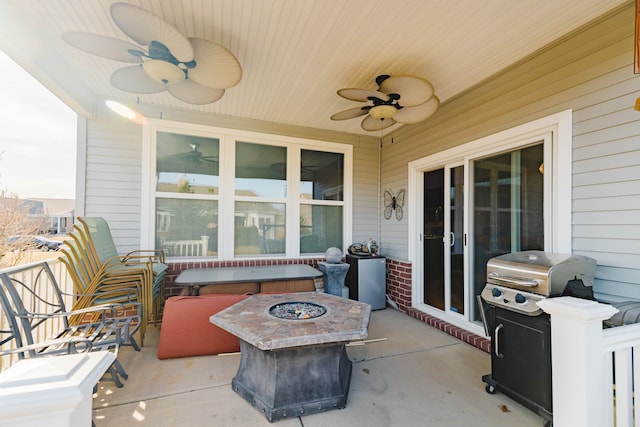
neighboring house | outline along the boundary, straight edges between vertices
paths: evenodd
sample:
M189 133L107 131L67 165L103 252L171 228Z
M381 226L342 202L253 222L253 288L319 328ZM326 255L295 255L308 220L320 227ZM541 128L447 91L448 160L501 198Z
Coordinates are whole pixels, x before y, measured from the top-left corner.
M33 224L39 224L33 228L39 228L38 232L41 234L65 234L72 230L74 222L75 200L71 199L39 199L33 198L31 199L22 199L19 201L21 208L26 208L27 216L33 220ZM4 204L0 199L0 205Z
M28 199L24 202L32 202L39 207L37 215L43 216L46 229L40 230L44 233L49 234L65 234L73 230L75 206L75 199Z
M429 120L399 128L389 137L367 136L185 112L178 108L143 106L147 121L142 125L123 120L97 104L92 117L80 116L77 215L106 217L121 252L155 245L157 219L160 233L176 222L200 231L214 223L217 228L218 256L211 260L239 264L284 258L310 262L323 258L323 252L302 245L302 235L316 234L328 237L325 244L346 249L350 243L376 238L388 260L387 293L404 309L414 308L484 336L475 298L484 285L485 261L493 255L516 250L533 249L589 255L598 261L595 294L602 300L640 299L640 114L633 106L640 93L640 79L634 75L634 4L629 2L444 103ZM240 218L254 217L259 226L267 217L282 220L287 241L276 253L245 255L234 242ZM163 163L165 157L187 151L194 145L216 165L201 169L197 166ZM406 190L403 218L383 217L382 192ZM305 183L331 192L310 198L300 196ZM188 262L176 257L170 261L177 272ZM266 195L257 189L267 182L276 193ZM237 193L233 189L256 190L257 198ZM284 174L282 154L287 150L284 161L295 173ZM174 182L173 190L158 185ZM345 166L336 170L336 160ZM173 142L168 150L167 134Z

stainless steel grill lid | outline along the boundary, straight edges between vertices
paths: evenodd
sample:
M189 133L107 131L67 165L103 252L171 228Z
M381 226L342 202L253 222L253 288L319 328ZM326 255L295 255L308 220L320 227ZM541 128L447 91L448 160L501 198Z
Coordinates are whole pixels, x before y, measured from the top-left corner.
M554 253L539 251L523 251L503 255L490 259L487 264L487 282L516 289L523 290L545 296L557 296L562 294L568 282L573 279L580 279L585 286L593 286L596 268L596 260L587 256Z
M569 281L576 279L582 280L584 286L592 286L594 281L596 266L596 260L587 256L552 253L541 251L523 251L503 255L490 259L487 264L487 283L481 294L482 298L489 303L532 316L542 313L541 309L537 306L537 302L549 297L562 295Z

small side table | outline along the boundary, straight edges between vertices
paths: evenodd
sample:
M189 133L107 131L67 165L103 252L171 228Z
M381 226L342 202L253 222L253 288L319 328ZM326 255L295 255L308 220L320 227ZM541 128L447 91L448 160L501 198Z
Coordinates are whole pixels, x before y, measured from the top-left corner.
M343 296L344 281L350 266L346 263L338 263L318 262L318 269L323 272L325 281L324 288L326 293L337 296Z

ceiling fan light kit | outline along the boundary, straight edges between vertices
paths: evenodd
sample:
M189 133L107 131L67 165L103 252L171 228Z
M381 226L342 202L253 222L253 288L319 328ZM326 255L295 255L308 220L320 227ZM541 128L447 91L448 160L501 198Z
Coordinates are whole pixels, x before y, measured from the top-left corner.
M345 120L365 116L361 123L361 127L367 131L378 131L389 127L396 123L407 124L416 123L425 120L436 112L439 106L440 102L431 83L422 78L410 75L393 75L382 74L375 79L379 90L372 90L353 88L338 89L338 95L349 100L366 103L365 105L342 111L331 116L331 120Z
M183 70L176 65L162 60L156 60L152 59L144 62L142 65L143 70L147 73L150 78L159 83L164 85L176 83L185 80L186 76Z
M383 104L376 106L372 107L369 111L370 116L377 120L391 119L395 115L398 110L392 105Z
M112 85L124 91L139 94L149 94L167 91L174 97L187 103L199 105L212 103L224 96L225 90L238 84L242 76L242 69L236 57L227 49L212 41L199 38L188 38L183 35L173 26L160 17L142 8L126 3L113 3L110 8L111 17L118 28L137 44L114 38L91 33L71 32L62 35L63 39L69 44L86 52L113 60L135 64L115 71L110 79Z

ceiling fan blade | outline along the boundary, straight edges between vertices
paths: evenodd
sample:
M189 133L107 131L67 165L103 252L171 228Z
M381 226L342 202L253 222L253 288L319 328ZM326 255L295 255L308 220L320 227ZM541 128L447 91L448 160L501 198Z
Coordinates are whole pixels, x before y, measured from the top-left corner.
M113 3L110 9L112 18L118 27L131 39L143 46L148 46L153 41L158 41L168 48L171 54L180 62L188 62L193 60L194 54L192 46L188 39L184 36L173 26L160 17L142 8L126 3Z
M392 119L388 119L380 120L376 119L369 115L362 121L361 126L365 131L378 131L392 126L396 122Z
M393 117L396 122L406 124L413 124L424 120L434 114L439 107L440 103L439 98L434 95L426 102L420 105L411 107L405 107L399 110Z
M220 45L209 40L198 38L189 38L194 50L194 58L196 62L196 66L188 72L188 77L201 85L211 88L220 88L225 89L236 85L240 80L242 76L242 69L240 64L232 52Z
M398 76L392 76L383 81L380 86L380 91L387 94L396 93L400 95L398 103L404 107L420 105L428 101L434 94L434 89L430 82L422 78L409 75L400 75Z
M212 156L204 156L200 159L204 162L206 162L214 164L219 164L219 159Z
M345 120L355 118L364 115L368 113L368 109L363 109L363 107L356 107L336 113L331 116L331 120Z
M337 91L338 95L344 98L355 101L365 102L369 101L369 98L372 97L378 98L384 102L390 100L386 93L370 90L354 88L345 88Z
M213 103L220 99L224 95L225 91L224 89L217 89L206 87L194 82L193 80L188 79L179 82L167 85L166 88L169 93L175 97L187 103L197 105L203 105Z
M117 88L127 92L143 94L149 94L161 92L166 89L164 85L153 80L148 75L143 69L141 65L134 65L136 66L125 67L115 71L110 77L111 84Z
M140 57L132 55L129 51L130 50L143 52L140 47L122 40L96 34L77 32L68 32L61 35L63 40L72 46L88 53L114 60L132 63L139 63L142 61Z

